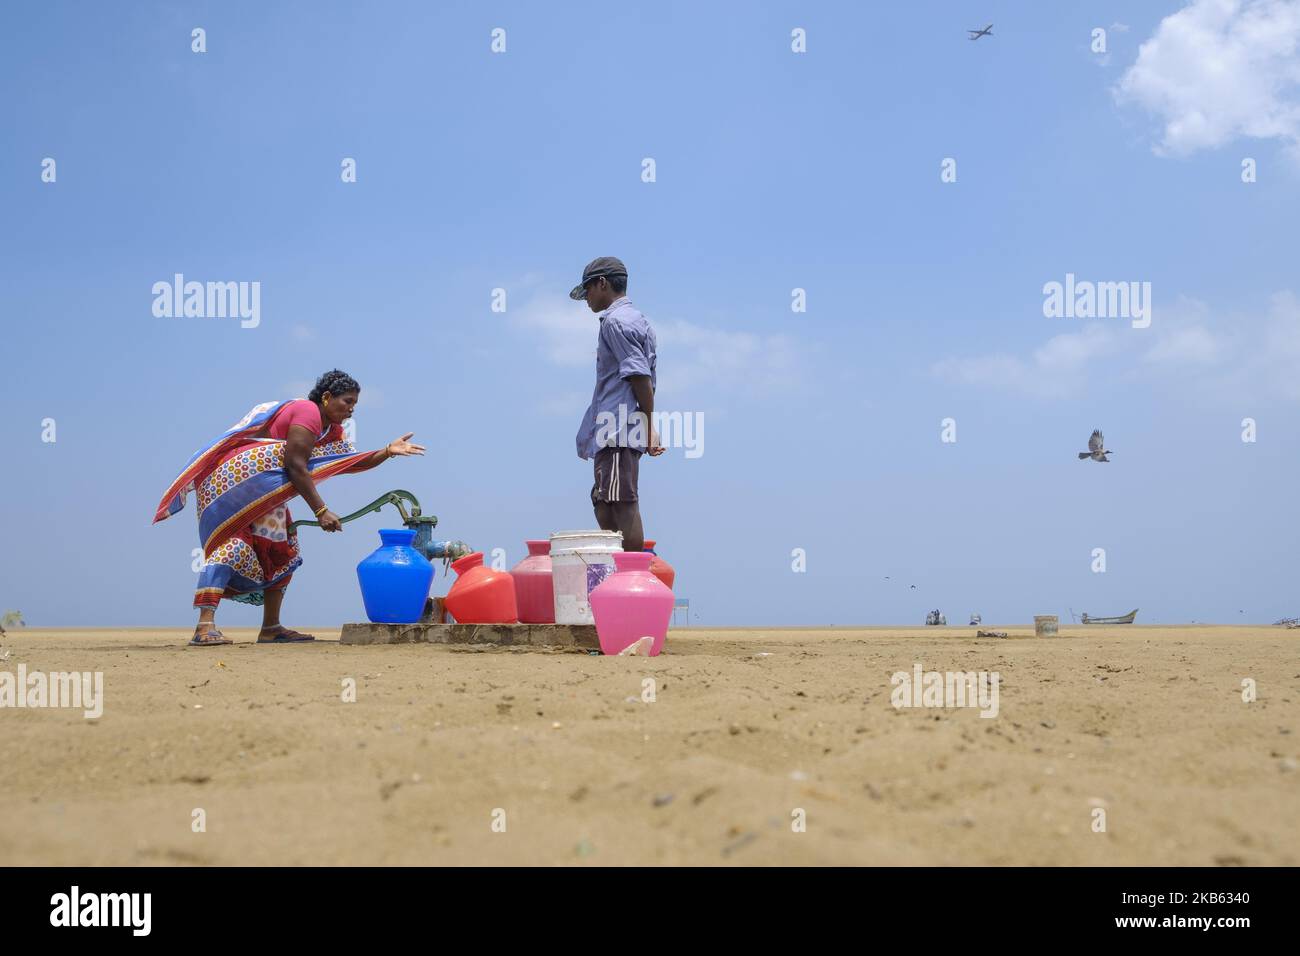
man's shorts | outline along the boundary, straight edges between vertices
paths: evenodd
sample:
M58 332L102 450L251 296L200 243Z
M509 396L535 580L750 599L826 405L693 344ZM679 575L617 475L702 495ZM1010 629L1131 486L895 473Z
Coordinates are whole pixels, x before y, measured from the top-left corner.
M643 452L625 447L601 447L594 457L594 483L591 495L593 505L600 503L633 502L638 501L638 482L639 460Z

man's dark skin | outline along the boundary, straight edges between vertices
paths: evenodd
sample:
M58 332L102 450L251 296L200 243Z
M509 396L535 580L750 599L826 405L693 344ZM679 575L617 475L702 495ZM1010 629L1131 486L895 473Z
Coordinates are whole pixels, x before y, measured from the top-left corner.
M599 502L595 504L595 515L601 530L622 532L624 551L637 552L644 550L644 537L638 501L624 502ZM639 410L645 414L649 430L648 454L653 457L663 454L665 449L659 445L659 437L653 427L654 392L648 374L627 377L638 404ZM597 277L585 284L586 302L593 313L599 313L607 309L626 292L615 292L606 277Z

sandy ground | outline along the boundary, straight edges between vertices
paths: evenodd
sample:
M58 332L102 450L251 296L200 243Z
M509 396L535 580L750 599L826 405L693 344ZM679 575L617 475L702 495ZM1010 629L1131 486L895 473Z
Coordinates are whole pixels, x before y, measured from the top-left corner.
M103 671L105 705L98 721L69 710L0 709L0 864L925 864L1244 865L1300 863L1300 631L1263 627L1138 627L1064 628L1060 637L1038 639L1022 626L1007 639L974 639L973 629L677 630L661 658L605 658L576 653L427 646L342 646L330 630L317 645L258 647L251 632L229 630L236 646L188 650L175 630L20 630L0 639L0 671ZM985 670L999 673L999 716L989 719L970 709L894 709L889 676L920 662L926 670ZM1256 681L1258 700L1242 702L1242 678ZM356 702L340 699L348 677L357 681ZM1094 832L1094 809L1105 810L1105 832ZM193 831L194 810L205 812L206 832ZM654 702L642 701L646 677L654 679Z

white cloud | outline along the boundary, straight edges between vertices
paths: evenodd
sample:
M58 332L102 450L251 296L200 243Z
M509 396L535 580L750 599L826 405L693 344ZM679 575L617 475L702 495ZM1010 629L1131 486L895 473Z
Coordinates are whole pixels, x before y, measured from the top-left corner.
M786 335L754 333L704 326L680 320L669 320L655 325L660 352L672 357L672 363L665 365L659 378L678 393L708 385L736 388L751 393L784 391L800 379L805 356L803 344Z
M1205 304L1189 299L1180 299L1169 313L1151 326L1157 334L1153 343L1141 356L1141 374L1167 373L1170 378L1186 382L1196 389L1215 394L1228 394L1254 399L1300 399L1300 378L1294 371L1300 364L1300 302L1293 292L1275 292L1263 314L1236 314L1214 315Z
M1053 337L1026 358L1001 353L969 358L948 358L935 363L931 369L933 375L951 384L970 385L1018 392L1044 398L1065 397L1078 393L1086 385L1090 364L1116 350L1119 344L1117 332L1102 324L1090 324L1078 332L1063 333Z
M1114 93L1120 102L1136 104L1158 117L1164 128L1156 153L1182 156L1223 145L1242 137L1280 140L1299 157L1300 153L1300 0L1194 0L1189 5L1162 20L1154 35L1141 45L1136 62L1120 79Z
M1209 311L1205 304L1183 296L1170 309L1162 314L1159 324L1153 323L1154 342L1141 357L1145 365L1162 367L1178 371L1194 366L1203 368L1224 362L1228 359L1229 346L1223 335L1211 330Z
M1159 338L1155 346L1146 353L1144 360L1149 363L1175 366L1198 365L1212 365L1220 359L1222 344L1208 329L1199 326L1174 331Z
M598 320L585 304L568 300L567 296L562 300L556 297L534 298L521 307L508 306L508 315L513 326L530 333L540 341L543 356L554 364L564 366L594 365Z
M676 396L675 402L688 401L690 393L712 387L744 392L750 394L784 391L801 380L808 353L807 346L788 335L747 332L703 325L678 319L658 319L651 314L650 321L655 329L659 352L658 385L659 392ZM557 366L594 367L599 322L585 304L561 300L558 294L534 299L517 308L512 306L508 312L512 325L539 340L542 355Z
M1239 367L1226 385L1246 395L1262 397L1275 397L1291 401L1300 401L1300 376L1296 371L1300 366L1300 301L1294 293L1285 290L1272 296L1269 310L1262 318L1250 321L1241 341Z
M1066 398L1081 394L1089 387L1103 387L1120 381L1153 383L1172 391L1252 401L1300 401L1300 299L1291 291L1274 293L1264 314L1216 314L1203 303L1184 297L1155 312L1149 330L1093 324L1078 331L1057 335L1025 357L1004 353L945 359L931 366L932 375L950 384L1008 391L1039 398Z

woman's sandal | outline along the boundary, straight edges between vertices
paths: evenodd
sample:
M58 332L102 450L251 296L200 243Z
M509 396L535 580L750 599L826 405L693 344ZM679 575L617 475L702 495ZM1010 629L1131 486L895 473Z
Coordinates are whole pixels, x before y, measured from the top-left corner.
M229 639L225 638L223 634L214 627L209 626L205 633L206 639L202 638L197 631L190 641L189 646L229 645L234 642Z
M280 626L274 637L268 639L259 636L256 643L263 644L290 643L308 642L316 640L313 635L306 635Z

